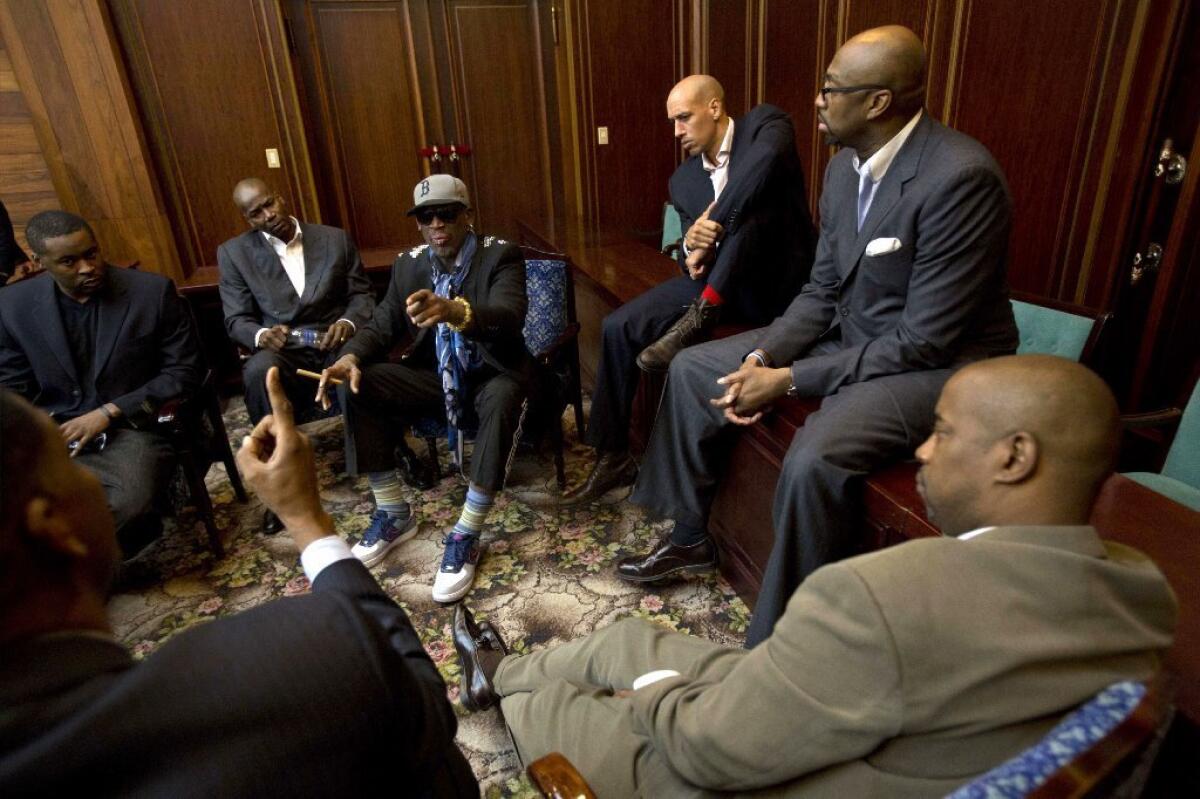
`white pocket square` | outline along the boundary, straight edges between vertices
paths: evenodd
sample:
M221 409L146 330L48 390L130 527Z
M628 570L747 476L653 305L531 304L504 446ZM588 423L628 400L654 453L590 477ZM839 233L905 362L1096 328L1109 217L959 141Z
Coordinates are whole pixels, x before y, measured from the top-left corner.
M898 238L878 238L869 242L864 253L868 256L873 257L890 253L900 249L902 245Z

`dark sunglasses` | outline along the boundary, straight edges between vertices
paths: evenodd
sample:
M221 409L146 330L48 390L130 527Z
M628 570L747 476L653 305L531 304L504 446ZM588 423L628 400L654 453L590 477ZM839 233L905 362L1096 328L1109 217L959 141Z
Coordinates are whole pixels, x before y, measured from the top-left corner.
M436 208L424 209L416 211L414 215L419 223L426 226L432 223L435 217L446 224L453 224L459 217L463 209L459 206L445 206Z

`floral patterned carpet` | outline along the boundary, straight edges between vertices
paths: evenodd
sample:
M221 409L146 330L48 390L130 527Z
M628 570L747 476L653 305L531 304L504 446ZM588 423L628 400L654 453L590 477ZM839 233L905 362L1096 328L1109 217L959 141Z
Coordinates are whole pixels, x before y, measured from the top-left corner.
M665 528L623 500L628 490L616 491L594 505L564 510L546 506L547 496L556 493L552 460L529 451L516 458L507 486L489 515L483 538L486 549L467 605L498 626L512 652L521 653L577 638L633 614L682 631L732 645L741 645L748 618L747 608L722 579L712 576L646 590L615 579L612 566L619 557L643 551ZM216 465L207 478L228 553L219 562L208 552L203 526L190 511L166 522L166 534L128 565L109 609L117 634L138 658L148 655L167 638L191 626L240 611L276 597L308 591L296 549L286 534L265 538L259 531L263 507L252 495L244 506L236 501L222 466ZM468 714L458 702L459 668L450 633L451 609L433 603L430 593L434 571L440 561L442 537L456 519L465 494L465 482L453 474L428 491L409 490L420 528L416 537L392 552L373 572L386 590L405 608L446 681L449 697L459 714L458 743L468 757L486 797L536 796L523 774L496 711ZM317 454L323 498L341 534L353 543L366 526L372 506L365 478L353 480L345 474L340 417L306 424ZM571 413L567 413L567 476L570 484L582 479L590 463L590 450L577 443ZM235 448L249 428L241 398L232 400L224 416ZM423 454L425 444L414 441L414 450Z

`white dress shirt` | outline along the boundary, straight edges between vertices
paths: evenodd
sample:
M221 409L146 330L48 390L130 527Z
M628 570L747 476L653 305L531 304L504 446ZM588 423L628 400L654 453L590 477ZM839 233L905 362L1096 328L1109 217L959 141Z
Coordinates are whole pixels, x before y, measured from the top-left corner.
M862 215L864 220L868 214L875 192L898 152L911 134L920 119L922 111L918 111L900 131L863 163L856 154L852 158L852 166L860 176L859 187L860 196L864 189L864 183L869 182L869 198L866 202Z
M316 540L309 544L301 553L301 564L307 578L311 584L325 568L341 560L350 559L354 557L349 546L342 538L334 533Z
M734 120L730 118L725 135L722 140L715 163L709 160L707 153L702 154L702 167L709 175L714 191L714 200L718 199L728 183L728 171L734 131Z

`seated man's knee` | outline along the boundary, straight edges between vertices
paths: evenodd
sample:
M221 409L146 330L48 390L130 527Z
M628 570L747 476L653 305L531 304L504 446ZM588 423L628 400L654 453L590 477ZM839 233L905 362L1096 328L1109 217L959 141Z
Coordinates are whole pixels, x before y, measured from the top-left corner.
M243 381L248 388L252 385L257 386L265 383L266 374L272 366L277 366L282 370L284 366L282 361L277 354L269 350L260 350L252 355L243 365Z

